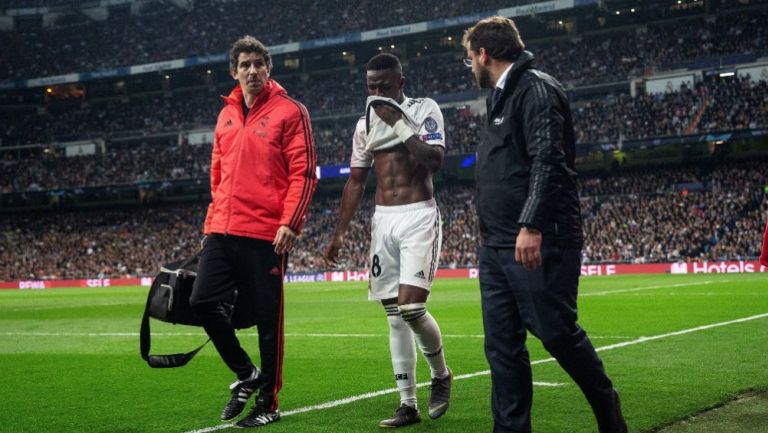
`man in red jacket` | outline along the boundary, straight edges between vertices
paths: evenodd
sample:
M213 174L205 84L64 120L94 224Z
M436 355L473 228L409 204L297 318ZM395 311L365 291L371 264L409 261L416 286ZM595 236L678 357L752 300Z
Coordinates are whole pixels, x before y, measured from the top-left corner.
M235 424L239 427L262 426L280 419L277 396L282 384L283 336L283 279L288 255L304 225L307 211L317 183L315 172L316 158L309 116L305 107L290 97L280 85L269 77L272 66L270 53L263 44L251 36L245 36L234 43L230 53L230 73L238 84L224 101L225 105L219 115L215 131L211 165L211 202L205 219L203 249L190 302L224 362L238 377L230 387L231 396L221 415L222 420L231 420L241 413L250 397L258 391L255 405L248 415ZM260 370L241 347L231 320L235 298L250 299L259 335Z

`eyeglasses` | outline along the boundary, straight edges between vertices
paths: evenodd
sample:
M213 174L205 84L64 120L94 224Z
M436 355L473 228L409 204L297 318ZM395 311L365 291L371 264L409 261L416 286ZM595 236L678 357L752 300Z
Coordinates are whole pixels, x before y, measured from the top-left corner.
M462 61L465 67L466 66L468 68L472 68L473 60L469 58L464 58Z

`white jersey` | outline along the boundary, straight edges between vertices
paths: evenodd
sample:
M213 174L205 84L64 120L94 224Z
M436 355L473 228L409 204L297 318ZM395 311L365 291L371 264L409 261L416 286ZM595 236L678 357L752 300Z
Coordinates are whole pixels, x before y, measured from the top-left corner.
M405 97L401 107L414 121L418 126L416 134L422 141L430 145L435 145L445 147L445 133L443 116L437 103L429 98L411 98ZM366 150L367 142L366 120L364 115L357 123L353 138L352 153L350 167L369 168L373 166L373 152Z

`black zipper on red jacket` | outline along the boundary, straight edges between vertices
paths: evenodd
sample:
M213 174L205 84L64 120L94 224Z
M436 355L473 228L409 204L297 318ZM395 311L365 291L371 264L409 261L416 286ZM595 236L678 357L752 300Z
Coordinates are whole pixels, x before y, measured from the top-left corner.
M245 111L247 108L245 101L243 98L241 105L241 113L243 116L242 129L237 135L239 136L244 133L245 128L247 121L247 115L254 109L248 109L247 114ZM230 205L230 209L227 217L227 221L225 225L225 236L229 235L230 222L232 213L231 204ZM236 172L239 167L239 156L234 169ZM238 146L238 153L240 150L240 146Z
M248 108L246 104L245 99L244 97L243 100L241 104L241 112L243 115L243 127L245 127L247 121L247 117L249 113L253 110Z
M238 139L243 140L242 134L245 134L245 129L247 122L247 116L251 114L254 111L256 104L249 109L246 114L245 110L247 106L244 98L241 107L241 112L243 115L243 125L241 130L238 134ZM230 211L228 216L226 225L225 234L229 234L230 223L232 212L232 208L230 203ZM233 175L238 171L241 159L239 154L236 162ZM242 141L237 150L238 152L242 152Z

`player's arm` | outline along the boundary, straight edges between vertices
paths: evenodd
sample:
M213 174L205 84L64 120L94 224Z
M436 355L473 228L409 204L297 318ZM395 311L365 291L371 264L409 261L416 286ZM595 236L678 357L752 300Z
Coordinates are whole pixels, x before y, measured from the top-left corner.
M352 167L350 170L350 176L345 185L342 195L338 221L333 235L326 249L324 256L327 263L331 265L337 264L339 251L343 247L344 237L349 225L361 202L364 192L366 182L370 168L364 167Z
M306 214L317 184L315 144L308 112L302 104L298 104L298 109L286 122L283 150L283 156L288 168L288 190L283 203L283 210L280 220L280 225L273 242L276 254L284 254L291 250L306 221Z
M403 142L418 163L427 167L433 173L439 170L442 166L444 158L444 147L437 145L431 145L422 141L415 133Z

